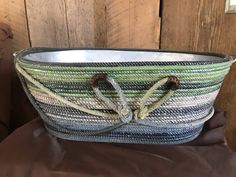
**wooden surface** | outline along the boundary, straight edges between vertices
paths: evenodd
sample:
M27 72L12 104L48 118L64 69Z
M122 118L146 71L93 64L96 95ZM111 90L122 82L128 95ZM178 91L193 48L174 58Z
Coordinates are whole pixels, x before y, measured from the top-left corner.
M233 55L236 55L236 14L224 14L225 4L225 0L216 0L218 1L206 0L193 1L187 0L180 0L176 1L170 0L163 1L161 35L161 49L177 50L206 51L221 52ZM232 67L230 73L226 77L220 93L216 102L216 107L223 110L227 111L227 115L229 119L227 125L227 137L231 146L236 150L236 78L236 62Z
M106 4L107 36L107 46L110 47L136 48L159 48L160 21L159 14L159 0L120 0L110 1L108 0Z
M159 14L159 0L80 0L40 0L26 0L26 4L31 46L61 47L117 47L122 48L126 47L143 48L159 48L160 21Z
M14 34L13 45L14 50L18 50L29 47L30 46L28 32L27 25L27 21L26 17L24 0L0 0L0 21L4 22L10 25Z
M65 12L66 8L64 0L26 0L27 17L28 19L29 31L31 46L35 46L42 47L40 46L48 47L52 46L57 47L69 47L69 42L67 28L67 19L66 14Z
M105 26L104 16L105 10L105 5L103 0L52 0L40 0L42 1L34 0L26 0L26 3L28 19L29 28L31 45L35 47L41 46L48 47L93 47L95 46L104 47L104 40L99 38L105 38L104 32ZM51 8L53 5L53 9ZM40 13L41 15L37 15Z

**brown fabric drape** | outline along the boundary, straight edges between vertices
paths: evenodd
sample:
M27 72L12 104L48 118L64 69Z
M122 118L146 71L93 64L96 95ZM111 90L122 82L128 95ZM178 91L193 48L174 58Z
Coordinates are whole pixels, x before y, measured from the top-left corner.
M13 61L12 50L12 41L11 39L13 36L11 29L7 24L1 23L0 24L0 141L7 136L9 129L10 109L10 105L11 85L11 77Z
M164 177L236 177L236 154L229 149L226 144L224 134L224 124L225 120L223 112L215 113L213 118L207 122L201 136L194 141L183 145L173 145L169 146L159 145L135 145L123 144L101 143L91 143L70 141L59 139L49 134L44 127L41 119L36 119L18 129L7 138L0 144L0 177L23 177L27 176L34 177L89 177L95 176L110 177L149 177L153 176Z

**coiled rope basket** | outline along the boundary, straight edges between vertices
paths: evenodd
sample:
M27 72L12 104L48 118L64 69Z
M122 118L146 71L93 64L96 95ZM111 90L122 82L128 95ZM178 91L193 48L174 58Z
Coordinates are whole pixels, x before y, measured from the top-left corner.
M25 91L31 102L37 110L43 120L48 131L58 137L65 139L82 141L105 142L133 143L146 144L178 144L190 141L197 137L203 128L204 122L211 118L214 112L213 104L225 76L228 72L233 61L232 57L218 54L165 52L156 50L130 50L108 49L65 49L31 48L19 52L15 54L15 65Z

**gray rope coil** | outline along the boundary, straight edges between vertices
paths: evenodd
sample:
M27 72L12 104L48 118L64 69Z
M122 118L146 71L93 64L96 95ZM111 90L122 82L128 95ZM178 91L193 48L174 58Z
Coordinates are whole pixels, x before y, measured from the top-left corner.
M176 61L166 62L146 61L148 62L118 62L72 63L60 63L40 62L45 59L28 59L38 52L43 53L46 49L33 51L31 49L19 52L16 56L16 68L26 93L44 121L45 125L49 132L61 138L73 140L85 141L108 142L138 143L145 144L177 144L190 141L198 136L201 131L204 124L214 113L213 104L218 93L224 77L227 73L232 62L232 58L229 57L224 60L222 55L205 56L214 58L216 60L206 59L202 60L203 56L191 54L191 57L196 57L197 61L182 61L178 59Z

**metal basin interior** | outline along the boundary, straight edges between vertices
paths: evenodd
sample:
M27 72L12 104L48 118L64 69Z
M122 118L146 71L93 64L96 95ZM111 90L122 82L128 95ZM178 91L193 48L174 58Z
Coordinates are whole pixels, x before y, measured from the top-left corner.
M217 54L192 53L168 52L158 51L126 50L118 50L112 49L108 50L88 49L77 49L55 50L48 50L43 51L43 50L38 51L34 49L35 50L28 50L25 52L20 52L20 57L26 60L38 62L59 63L102 63L107 62L105 63L116 62L167 62L190 61L229 61L231 58L223 55Z

